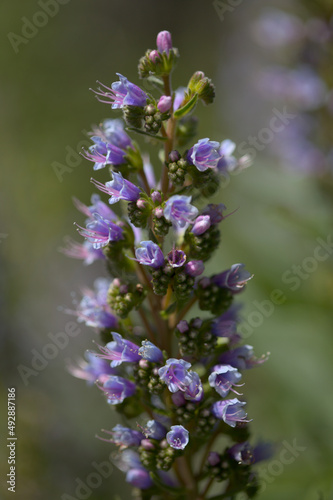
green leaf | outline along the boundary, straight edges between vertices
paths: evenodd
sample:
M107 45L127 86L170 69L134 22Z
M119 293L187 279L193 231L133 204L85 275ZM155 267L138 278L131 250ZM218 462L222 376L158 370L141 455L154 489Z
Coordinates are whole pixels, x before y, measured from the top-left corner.
M198 94L194 94L194 95L190 100L190 101L185 104L185 105L174 112L174 117L178 119L181 118L190 112L195 106L198 99Z
M130 131L132 131L142 135L146 135L147 136L158 140L165 141L168 139L162 136L152 134L140 129L138 129L134 127L126 127L125 130Z

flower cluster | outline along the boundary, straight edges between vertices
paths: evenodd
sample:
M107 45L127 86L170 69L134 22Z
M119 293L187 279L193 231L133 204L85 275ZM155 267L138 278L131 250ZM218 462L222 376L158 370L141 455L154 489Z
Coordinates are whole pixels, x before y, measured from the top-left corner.
M195 121L191 115L200 100L207 105L214 100L214 85L200 70L190 78L187 87L172 91L170 76L178 57L178 51L173 47L170 32L164 31L157 36L157 48L148 51L139 64L140 78L151 78L163 94L156 99L122 75L109 87L101 83L95 94L98 100L121 112L124 119L108 119L92 131L93 146L83 152L86 159L93 162L93 170L109 169L111 180L103 182L92 178L92 183L104 198L94 193L89 207L75 199L75 205L86 218L84 225L77 225L78 232L86 240L81 244L71 241L63 252L90 264L100 258L105 262L109 277L96 280L95 290L83 289L83 298L72 313L101 335L96 350L87 352L85 360L69 366L70 373L98 386L110 405L130 421L128 427L118 424L101 439L117 446L119 451L116 464L126 475L126 481L136 488L138 498L208 498L210 488L214 481L228 480L221 488L221 493L232 491L232 495L242 491L252 498L258 490L256 475L252 467L256 454L250 444L246 403L239 389L243 384L244 371L266 360L266 356L256 359L252 346L244 345L236 327L240 321L239 306L233 301L245 288L252 275L241 262L213 275L205 275L205 265L219 245L220 231L227 208L221 203L207 203L207 198L218 190L223 174L238 167L239 161L233 155L235 145L229 140L217 141L205 138L194 141ZM158 157L162 159L161 178L156 182L153 167L129 134L133 129L153 144L161 146ZM219 436L224 436L227 444L221 446ZM199 311L207 311L201 319Z
M333 112L332 83L329 55L333 47L332 10L323 2L301 2L305 4L304 19L290 13L276 9L270 9L262 14L253 27L254 33L258 43L271 52L276 59L283 62L265 68L258 79L258 87L262 96L280 108L287 109L290 121L283 122L285 126L278 126L271 150L285 166L303 174L315 176L325 181L327 185L332 182L333 166L333 153L331 139L327 131L331 128Z

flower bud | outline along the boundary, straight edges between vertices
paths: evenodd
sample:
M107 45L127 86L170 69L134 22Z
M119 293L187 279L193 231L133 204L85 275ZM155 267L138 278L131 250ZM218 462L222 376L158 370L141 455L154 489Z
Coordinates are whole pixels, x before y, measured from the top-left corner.
M162 52L166 52L168 55L171 48L172 50L172 40L170 32L166 31L162 31L157 35L157 39L156 42L158 51L162 53Z
M211 225L210 216L208 215L202 215L198 217L197 217L192 228L192 233L197 236L202 234L206 232L209 228Z
M160 60L160 56L157 50L152 50L149 55L149 59L155 64L158 60L159 58Z
M186 273L193 277L194 277L198 276L202 274L204 270L204 265L202 261L200 260L193 260L191 261L190 261L186 264L185 269Z
M157 106L160 112L163 113L167 112L171 108L172 102L172 97L163 95L164 96L161 96L158 102Z

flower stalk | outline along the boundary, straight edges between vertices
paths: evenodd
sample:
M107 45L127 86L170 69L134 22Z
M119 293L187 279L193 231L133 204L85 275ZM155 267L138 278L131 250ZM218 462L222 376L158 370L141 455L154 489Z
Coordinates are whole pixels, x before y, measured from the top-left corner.
M195 142L195 121L191 115L199 102L212 104L215 93L212 81L199 71L192 76L186 89L171 90L171 74L179 55L172 44L171 33L164 31L157 36L157 49L149 50L139 63L140 78L154 77L163 87L165 94L156 99L122 75L109 87L101 83L96 93L98 100L123 113L123 120L107 120L93 131L93 145L85 154L86 159L93 162L95 171L109 167L111 180L105 183L92 179L94 187L103 193L108 203L93 195L90 207L76 201L76 205L87 218L79 233L87 240L81 245L71 242L65 253L90 264L99 259L105 260L109 276L96 281L94 290L86 289L76 311L69 311L100 334L103 344L89 353L88 362L80 362L79 368L70 367L71 374L95 384L104 393L107 402L129 420L129 428L118 425L108 432L112 438L106 440L119 448L119 468L126 473L126 481L134 487L135 498L147 499L210 500L209 491L214 484L220 484L220 498L227 498L236 481L238 490L253 498L259 489L252 466L247 459L251 449L246 402L235 397L245 370L263 362L266 358L255 359L252 346L242 345L237 329L240 318L234 301L253 276L239 263L209 277L205 272L205 264L212 256L220 241L220 225L225 217L223 204L207 203L207 198L218 191L224 173L245 162L232 156L234 145L228 140L218 142L205 138ZM154 138L164 138L162 168L154 169L126 132L136 131L155 143ZM120 205L121 217L112 210L109 205ZM157 171L161 171L161 179L154 178ZM244 448L244 458L238 458Z

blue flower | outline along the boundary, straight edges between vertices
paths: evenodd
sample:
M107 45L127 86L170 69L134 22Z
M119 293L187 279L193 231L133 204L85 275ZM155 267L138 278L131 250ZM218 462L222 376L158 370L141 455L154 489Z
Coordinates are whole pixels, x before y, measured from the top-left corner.
M103 122L102 127L95 129L96 135L100 135L102 139L106 142L115 146L125 151L129 147L133 148L133 142L124 129L124 124L122 120L118 119L108 119Z
M118 241L123 239L123 229L116 224L104 218L98 213L94 213L92 222L89 222L85 229L77 225L79 233L89 241L93 244L93 248L98 249L102 247L107 245L111 241Z
M171 430L166 434L167 441L171 447L175 449L182 450L185 448L189 441L189 432L181 425L174 425L176 426L171 426Z
M230 390L238 394L232 387L234 385L240 380L242 376L237 369L229 365L216 365L211 373L208 380L210 386L214 388L218 394L222 397L226 397Z
M117 166L126 163L125 156L125 152L117 146L109 143L104 142L99 136L95 136L91 138L95 144L90 147L88 151L84 149L82 156L88 160L95 162L93 169L98 170L103 168L107 165L112 165Z
M211 409L212 413L216 418L224 421L224 422L234 428L238 422L243 422L247 423L250 421L246 419L247 415L242 407L247 403L243 402L240 402L237 398L229 400L219 401L213 404Z
M150 488L153 484L153 482L151 478L148 470L143 467L140 468L132 469L131 469L127 472L126 477L126 481L133 486L142 490Z
M237 443L228 449L228 455L232 458L239 464L249 465L253 463L254 461L254 456L253 449L247 441L239 443Z
M163 355L162 351L151 342L147 340L143 341L142 342L142 347L140 347L138 352L142 357L144 359L150 362L154 362L157 363L162 361L163 359Z
M210 168L214 169L217 167L218 163L221 158L221 155L218 151L219 143L215 141L210 141L209 138L199 140L188 152L187 157L188 162L196 166L197 169L202 172Z
M236 159L232 154L236 147L235 143L228 139L222 142L219 149L219 153L221 156L220 160L218 161L217 168L220 172L226 172L234 170L238 163Z
M190 382L189 383L186 387L184 391L184 396L186 400L193 402L199 402L202 400L204 395L203 388L199 375L195 372L193 371L189 371Z
M176 268L181 267L185 264L186 260L186 255L184 251L174 248L168 253L167 258L167 260L171 267Z
M149 421L148 421L144 430L144 432L148 438L153 439L160 440L164 439L164 438L166 434L166 428L159 422L155 420L151 420Z
M95 290L92 290L88 288L83 288L83 296L77 307L76 311L68 310L66 312L76 315L79 322L84 322L88 326L100 329L109 328L115 328L118 324L118 320L111 310L107 302L107 297L110 281L106 279L102 278L96 280L94 284Z
M141 357L139 353L139 347L135 344L123 338L120 334L115 332L111 332L113 336L114 340L106 344L106 346L99 346L99 348L103 354L98 354L99 357L106 359L111 360L111 367L116 367L120 365L124 362L136 362L140 361Z
M174 195L165 203L164 212L164 217L172 223L173 227L176 231L181 230L186 230L188 226L192 223L193 219L198 215L198 209L190 204L192 198L190 195L189 197L181 195Z
M231 268L217 275L213 276L212 280L214 284L222 288L227 288L233 292L236 293L240 292L248 281L254 276L243 268L245 268L245 264L233 264Z
M95 93L98 100L103 103L111 104L112 109L118 109L128 105L133 106L143 107L146 105L148 96L143 90L134 84L128 81L128 79L121 74L117 73L120 81L111 83L111 89L105 85L98 82L103 88L99 88Z
M238 369L249 369L258 364L262 364L264 362L268 359L268 354L263 356L259 359L254 356L253 346L248 345L244 345L235 349L226 351L219 357L219 362L222 364L228 364Z
M140 264L145 265L152 267L156 269L164 265L164 256L162 251L158 245L149 240L147 241L143 241L140 243L141 247L136 249L135 254L137 259Z
M67 367L69 372L76 377L87 381L89 385L91 385L98 380L102 383L112 374L115 374L115 370L111 368L109 363L97 357L95 352L88 351L84 354L88 362L81 360L78 361L77 366L73 366L70 362Z
M111 375L99 388L106 394L108 404L114 405L122 403L126 398L131 396L135 393L136 389L136 385L132 382L124 378L119 376Z
M202 210L201 215L209 215L211 224L217 224L222 221L225 217L223 215L223 211L226 210L226 206L224 204L220 203L221 204L209 204Z
M166 365L158 370L158 373L161 380L166 383L170 392L174 393L180 390L185 391L187 386L192 382L192 377L187 371L192 365L182 359L171 358L166 361Z
M127 427L122 426L121 424L117 424L111 431L103 430L106 434L110 434L111 438L107 440L102 438L102 440L108 441L113 443L120 447L120 449L135 446L135 447L139 446L141 442L144 438L143 434L140 432Z
M85 240L83 243L78 243L70 238L69 237L64 240L68 247L63 248L59 248L59 251L68 256L74 258L83 260L84 265L89 265L95 261L101 259L105 259L102 249L95 249L90 241Z
M111 196L109 200L109 204L113 204L121 200L128 201L135 201L139 198L140 194L140 189L132 183L126 179L124 179L121 173L112 172L112 181L108 181L105 185L93 179L90 179L93 183L98 189Z

